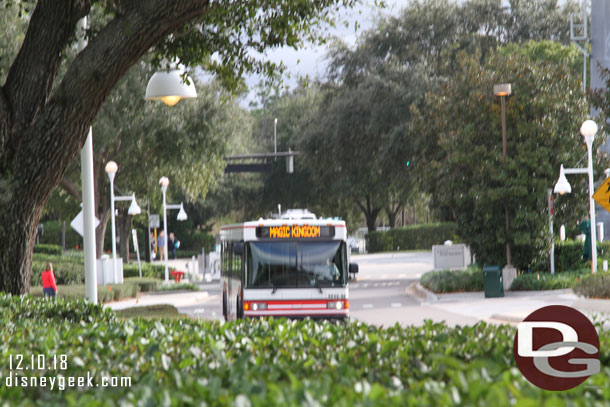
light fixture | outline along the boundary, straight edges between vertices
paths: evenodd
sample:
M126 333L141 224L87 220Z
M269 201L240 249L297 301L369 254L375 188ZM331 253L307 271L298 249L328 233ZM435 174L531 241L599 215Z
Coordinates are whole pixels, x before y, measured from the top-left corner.
M159 183L162 187L167 187L169 184L169 180L166 176L160 178Z
M511 93L511 84L509 83L505 83L503 84L495 84L494 87L494 94L497 96L509 96Z
M178 103L181 99L196 98L197 94L193 80L187 76L185 79L188 83L183 80L184 71L181 69L175 69L168 72L161 71L154 74L149 81L146 89L145 100L160 100L169 106L173 106Z
M181 203L179 212L177 216L177 220L179 221L183 221L187 220L187 215L185 211L184 212L183 204Z
M592 120L586 120L581 126L580 131L583 136L584 137L586 142L592 142L598 129L598 127L596 123Z
M138 215L141 213L141 209L137 203L135 197L135 193L133 193L132 196L132 201L128 210L128 215L129 215L133 216Z
M554 193L558 193L562 195L566 193L571 193L571 186L568 181L565 175L565 173L563 165L561 165L560 168L560 175L558 180L554 188Z

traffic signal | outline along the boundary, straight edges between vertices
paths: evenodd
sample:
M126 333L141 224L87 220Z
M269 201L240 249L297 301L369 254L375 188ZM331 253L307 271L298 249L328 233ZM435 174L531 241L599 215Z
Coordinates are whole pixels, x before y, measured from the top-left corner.
M411 161L406 161L406 167L410 167L411 163Z

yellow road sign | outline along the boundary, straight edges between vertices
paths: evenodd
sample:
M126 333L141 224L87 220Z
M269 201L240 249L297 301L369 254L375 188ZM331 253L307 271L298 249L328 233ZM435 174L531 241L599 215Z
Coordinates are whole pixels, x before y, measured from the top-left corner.
M593 196L594 200L605 209L610 213L610 178L607 178L600 186L596 191Z

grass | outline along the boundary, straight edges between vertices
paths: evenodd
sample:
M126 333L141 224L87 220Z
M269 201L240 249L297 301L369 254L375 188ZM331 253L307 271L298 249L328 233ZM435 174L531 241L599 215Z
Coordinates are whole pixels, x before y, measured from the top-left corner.
M124 319L138 318L151 319L159 319L164 318L175 319L188 318L188 316L178 313L178 310L174 306L162 304L163 305L155 305L139 307L134 307L116 311L117 317Z
M162 280L153 278L124 278L124 284L106 285L98 285L98 302L116 301L124 298L136 297L139 292L147 292L154 291ZM84 299L86 295L85 284L76 284L74 285L58 285L58 296L67 299ZM31 287L30 294L38 297L43 295L43 290L41 286Z
M568 271L559 273L551 274L547 272L533 273L524 273L518 276L513 282L510 288L511 291L553 290L560 289L568 289L572 288L583 278L591 274L589 267L575 271Z

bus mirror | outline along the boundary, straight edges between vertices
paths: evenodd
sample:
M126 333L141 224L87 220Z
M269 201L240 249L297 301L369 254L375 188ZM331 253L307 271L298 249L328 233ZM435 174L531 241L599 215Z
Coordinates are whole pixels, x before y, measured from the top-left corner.
M239 256L243 255L244 249L244 244L240 242L239 243L235 243L233 246L233 253Z
M359 269L359 268L358 264L354 263L350 263L349 266L349 273L354 274L354 273L358 273Z

